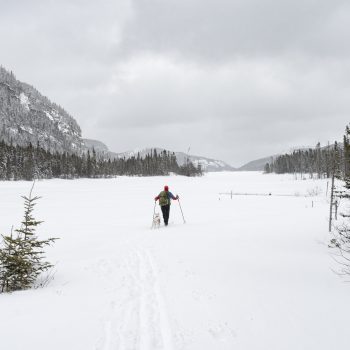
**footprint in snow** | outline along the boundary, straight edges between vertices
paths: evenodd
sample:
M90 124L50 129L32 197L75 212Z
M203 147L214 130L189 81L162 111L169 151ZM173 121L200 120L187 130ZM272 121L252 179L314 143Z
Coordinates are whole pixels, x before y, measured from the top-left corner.
M236 332L230 327L229 326L227 322L213 326L211 326L208 330L208 331L214 339L218 340L219 341L226 341L230 339L231 338L236 338L237 336Z

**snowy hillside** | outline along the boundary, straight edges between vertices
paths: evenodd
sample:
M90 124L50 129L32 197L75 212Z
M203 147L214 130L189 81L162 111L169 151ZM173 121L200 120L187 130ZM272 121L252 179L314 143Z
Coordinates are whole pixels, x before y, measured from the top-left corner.
M176 156L178 164L181 165L185 164L188 158L196 167L199 163L202 167L202 170L209 172L224 171L231 171L236 170L232 166L220 160L217 160L200 156L188 155L183 152L174 152ZM127 158L139 155L143 157L152 152L155 148L157 152L160 153L165 149L156 147L154 148L136 149L136 150L118 153L114 155L120 158ZM172 151L169 152L173 153Z
M215 350L289 350L304 349L311 350L347 349L350 317L349 286L330 269L338 267L329 254L327 224L329 205L325 196L326 180L294 180L292 175L264 175L254 172L208 173L200 178L172 177L121 177L113 179L57 180L41 181L36 184L35 194L42 196L35 209L36 218L45 220L40 229L41 237L61 237L54 247L46 249L48 259L56 263L55 278L47 288L0 295L0 327L1 349L12 350L90 350ZM22 195L28 193L31 184L27 182L0 182L2 219L0 223L0 232L5 233L22 219ZM173 202L170 215L170 227L150 230L155 198L165 183L174 194L179 193L186 221L184 225L178 202ZM271 196L238 196L218 195L230 191L246 193L271 193Z
M188 155L182 152L175 152L178 162L181 165L186 163L187 159L189 159L192 163L196 165L200 164L201 165L203 170L208 172L225 171L232 171L236 170L233 167L226 163L220 160L213 159L200 156Z
M103 156L107 158L113 158L110 153L111 153L106 145L102 142L97 140L87 139L84 138L83 141L84 147L90 151L95 150L96 153Z
M263 171L266 164L267 163L271 163L275 156L272 156L268 157L262 158L255 160L251 161L238 168L238 170L243 171Z
M26 146L30 141L34 146L39 142L42 147L48 150L61 152L65 151L72 152L78 152L82 150L81 129L75 120L61 107L52 102L47 98L41 95L36 89L29 85L18 81L12 73L7 72L4 68L0 67L0 139L10 143L11 141L15 144Z

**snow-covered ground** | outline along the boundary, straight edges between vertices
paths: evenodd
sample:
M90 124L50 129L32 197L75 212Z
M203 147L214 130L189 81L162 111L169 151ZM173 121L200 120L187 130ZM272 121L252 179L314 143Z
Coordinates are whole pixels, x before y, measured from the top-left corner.
M34 193L43 197L36 206L35 218L45 220L39 230L41 237L53 236L62 238L48 251L48 259L56 264L55 279L45 288L0 295L0 328L1 350L113 350L157 350L218 350L222 349L299 350L348 349L350 316L349 285L330 270L336 267L328 248L328 205L325 193L327 181L295 180L290 176L238 173L211 173L201 178L165 177L68 180L39 181ZM27 182L0 182L1 212L0 232L6 233L20 222L23 210L21 195L28 193L31 184ZM178 203L173 201L169 227L151 230L154 197L166 183L171 191L180 195L182 208L187 222L183 223ZM246 193L271 193L271 196L228 196L219 193L232 191ZM323 192L315 197L307 196L317 188ZM295 196L276 196L288 193Z

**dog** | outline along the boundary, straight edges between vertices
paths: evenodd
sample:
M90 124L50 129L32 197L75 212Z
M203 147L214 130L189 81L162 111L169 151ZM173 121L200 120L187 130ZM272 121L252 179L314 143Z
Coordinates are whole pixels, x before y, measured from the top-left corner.
M159 228L160 226L160 217L159 213L155 213L153 219L152 228Z

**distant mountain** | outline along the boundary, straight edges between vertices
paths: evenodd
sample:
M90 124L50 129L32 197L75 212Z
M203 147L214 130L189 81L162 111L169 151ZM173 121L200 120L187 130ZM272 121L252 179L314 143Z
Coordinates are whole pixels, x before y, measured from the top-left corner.
M226 171L232 171L237 170L221 160L217 160L200 156L188 155L183 152L174 152L170 151L170 153L175 153L176 158L179 165L182 165L186 163L187 159L197 166L199 163L202 167L202 170L207 172ZM154 148L136 149L136 150L119 153L111 153L114 157L123 158L123 157L128 158L134 156L140 155L140 157L144 157L149 154L155 149L159 153L163 152L165 149L156 147Z
M103 142L91 139L83 139L81 135L81 129L75 119L70 115L60 106L52 102L30 85L17 80L13 73L8 71L0 66L0 140L4 140L6 143L21 146L26 146L30 143L35 146L39 143L42 148L51 152L64 152L81 154L85 152L94 150L100 156L111 159L124 157L127 158L139 155L144 157L154 149L149 148L121 153L111 152ZM197 166L199 163L204 171L230 171L237 170L223 161L200 156L188 155L182 152L174 152L176 156L178 164L182 165L186 163L187 159ZM160 148L156 148L157 152L161 152L165 150Z
M276 156L270 156L268 157L262 158L255 160L249 162L237 169L237 170L242 171L263 171L266 164L267 163L271 163L272 161Z
M81 130L78 124L73 117L68 114L63 108L56 104L51 102L48 98L42 95L32 86L17 80L11 71L9 72L0 66L0 139L15 145L26 146L30 141L34 146L39 142L40 146L47 150L62 152L81 152L84 148L81 136Z
M204 157L200 156L188 155L182 152L175 152L177 159L179 165L186 163L188 157L193 164L197 166L199 164L200 164L203 170L208 172L229 171L235 171L236 169L223 161Z
M97 140L87 139L84 138L83 141L85 147L91 151L94 149L97 153L100 153L108 155L110 153L111 153L106 145L102 142Z

